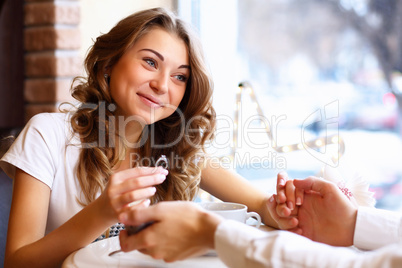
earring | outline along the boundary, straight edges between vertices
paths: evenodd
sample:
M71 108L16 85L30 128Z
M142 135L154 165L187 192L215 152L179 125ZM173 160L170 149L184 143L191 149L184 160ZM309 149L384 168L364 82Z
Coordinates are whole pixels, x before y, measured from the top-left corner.
M108 86L110 82L110 78L109 74L105 73L104 76L105 80L107 84Z

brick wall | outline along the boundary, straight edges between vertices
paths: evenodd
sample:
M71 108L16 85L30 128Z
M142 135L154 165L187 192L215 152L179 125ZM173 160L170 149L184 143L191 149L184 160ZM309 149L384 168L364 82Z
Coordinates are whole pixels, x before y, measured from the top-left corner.
M25 119L28 120L37 113L58 111L58 107L61 102L72 100L70 93L70 88L73 77L81 74L83 61L79 53L81 45L79 25L80 21L80 0L51 1L39 0L25 0L24 11L24 28L25 70L24 97L26 102L25 113Z

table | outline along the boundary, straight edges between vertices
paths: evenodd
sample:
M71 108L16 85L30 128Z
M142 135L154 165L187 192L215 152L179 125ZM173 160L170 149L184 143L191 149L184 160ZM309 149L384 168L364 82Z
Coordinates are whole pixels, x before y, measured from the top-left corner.
M181 268L224 268L226 267L220 259L214 254L209 254L205 256L196 257L185 260L172 263L167 263L161 260L155 260L148 256L136 251L125 253L119 253L112 256L108 256L110 252L120 249L119 240L118 236L95 242L85 247L70 254L63 263L62 268L75 268L79 267L88 268L100 268L105 267L109 268L113 267L126 268L160 268L168 267Z

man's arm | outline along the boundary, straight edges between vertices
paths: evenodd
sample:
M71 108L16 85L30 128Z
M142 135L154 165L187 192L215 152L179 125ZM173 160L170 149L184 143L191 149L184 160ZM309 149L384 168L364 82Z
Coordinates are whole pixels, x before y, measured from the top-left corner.
M219 225L215 234L215 244L216 250L220 258L228 267L235 268L290 267L364 267L383 268L402 267L402 244L395 244L375 251L367 252L360 252L354 249L342 247L335 247L312 241L306 238L287 231L280 231L264 232L243 224L235 222L225 221Z
M155 221L152 225L132 236L127 236L127 232L122 232L120 236L121 246L124 251L138 250L155 258L170 262L198 255L214 247L219 256L228 267L238 268L283 267L397 267L402 264L402 244L395 244L377 251L362 253L349 248L335 247L312 241L306 238L287 231L281 231L265 232L238 222L223 219L205 211L193 203L189 202L162 202L153 206L124 212L120 215L120 219L124 224L136 225L151 221ZM270 209L276 209L276 201L272 200L268 205Z
M402 214L396 212L372 208L370 207L359 207L358 210L353 243L357 247L366 250L372 250L395 243L402 243Z
M299 226L302 230L302 235L307 237L315 241L337 246L349 246L353 245L362 249L371 250L394 243L402 242L402 215L399 213L372 208L364 207L358 207L346 197L338 187L331 182L314 177L310 177L304 180L294 180L293 183L295 187L305 191L303 203L299 208L298 214Z
M336 247L316 242L296 234L285 231L264 232L249 226L235 222L225 221L218 225L215 235L215 248L219 256L227 266L234 268L248 267L252 268L269 267L372 267L398 267L402 265L402 243L395 243L383 248L370 252L361 252L354 249L342 247ZM324 194L326 190L338 192L338 188L314 188ZM272 199L268 206L269 210L276 210L276 200ZM319 201L318 205L329 210L328 203ZM351 241L354 235L349 235L346 241ZM343 201L344 194L337 196ZM337 204L337 198L331 200ZM307 185L311 185L309 181L306 181ZM339 238L343 236L338 233ZM348 206L348 202L343 203ZM323 181L326 184L330 182Z

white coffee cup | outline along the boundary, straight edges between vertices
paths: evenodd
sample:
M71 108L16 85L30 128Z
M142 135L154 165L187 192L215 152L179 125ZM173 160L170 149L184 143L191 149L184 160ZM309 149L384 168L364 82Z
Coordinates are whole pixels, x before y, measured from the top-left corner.
M236 220L245 224L249 218L255 218L257 221L256 228L260 227L261 223L261 218L259 214L255 212L247 212L247 206L242 204L237 203L223 202L202 202L198 204L205 210L210 211L219 215L226 219Z

